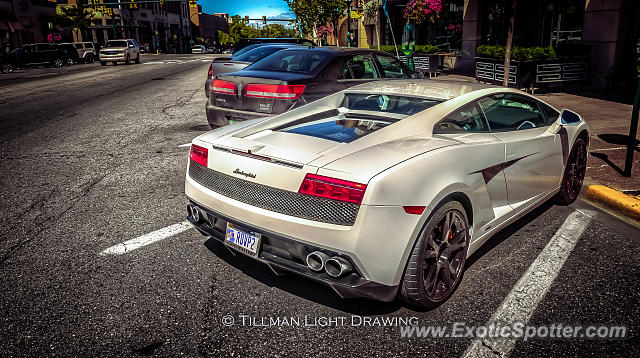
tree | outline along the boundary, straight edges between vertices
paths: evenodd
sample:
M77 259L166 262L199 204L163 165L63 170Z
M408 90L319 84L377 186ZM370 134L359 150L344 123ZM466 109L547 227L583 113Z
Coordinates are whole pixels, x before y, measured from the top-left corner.
M509 24L507 39L505 50L504 71L503 87L509 87L510 64L511 53L513 36L516 11L517 0L513 0Z
M61 14L56 14L53 21L63 26L67 26L71 28L77 41L81 41L80 33L84 34L88 27L94 19L94 15L93 11L77 6L70 6L72 5L61 8Z
M286 0L291 11L295 14L297 18L303 33L313 33L314 40L317 38L316 29L319 26L323 26L328 23L331 23L334 30L337 31L337 23L339 18L344 15L347 5L344 0Z

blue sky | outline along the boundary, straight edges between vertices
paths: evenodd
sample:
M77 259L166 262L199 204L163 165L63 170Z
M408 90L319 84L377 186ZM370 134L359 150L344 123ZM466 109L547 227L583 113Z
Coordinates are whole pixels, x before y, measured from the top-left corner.
M292 18L293 14L289 14L289 9L285 0L198 0L198 4L202 5L203 12L211 14L214 13L227 13L231 16L236 15L246 16L247 15L253 18L261 18L262 16L266 16L270 18L282 17L283 18Z

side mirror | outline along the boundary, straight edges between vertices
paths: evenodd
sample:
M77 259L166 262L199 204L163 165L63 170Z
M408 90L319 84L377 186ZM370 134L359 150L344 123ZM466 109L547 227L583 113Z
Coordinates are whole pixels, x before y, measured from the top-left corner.
M567 109L563 109L561 112L560 116L561 122L562 125L566 125L577 124L581 122L581 120L580 116L576 113Z

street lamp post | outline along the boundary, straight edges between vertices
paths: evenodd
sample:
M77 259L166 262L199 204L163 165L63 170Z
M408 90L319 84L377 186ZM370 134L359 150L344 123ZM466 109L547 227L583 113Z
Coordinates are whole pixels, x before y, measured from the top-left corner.
M351 38L350 40L351 32L350 26L351 20L351 6L352 0L345 0L345 1L347 5L347 26L346 43L347 47L351 47Z

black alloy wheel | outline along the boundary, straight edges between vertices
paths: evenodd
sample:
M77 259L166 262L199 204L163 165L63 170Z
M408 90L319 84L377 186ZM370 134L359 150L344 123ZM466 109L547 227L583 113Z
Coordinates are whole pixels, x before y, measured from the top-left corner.
M400 292L401 296L411 304L428 308L435 307L447 300L453 293L461 280L463 273L470 239L468 220L463 206L458 201L448 201L432 214L420 235L412 252L405 272Z
M560 190L556 197L556 201L561 204L567 205L573 203L579 195L584 181L586 171L587 157L587 147L585 141L579 137L576 141L568 158Z

